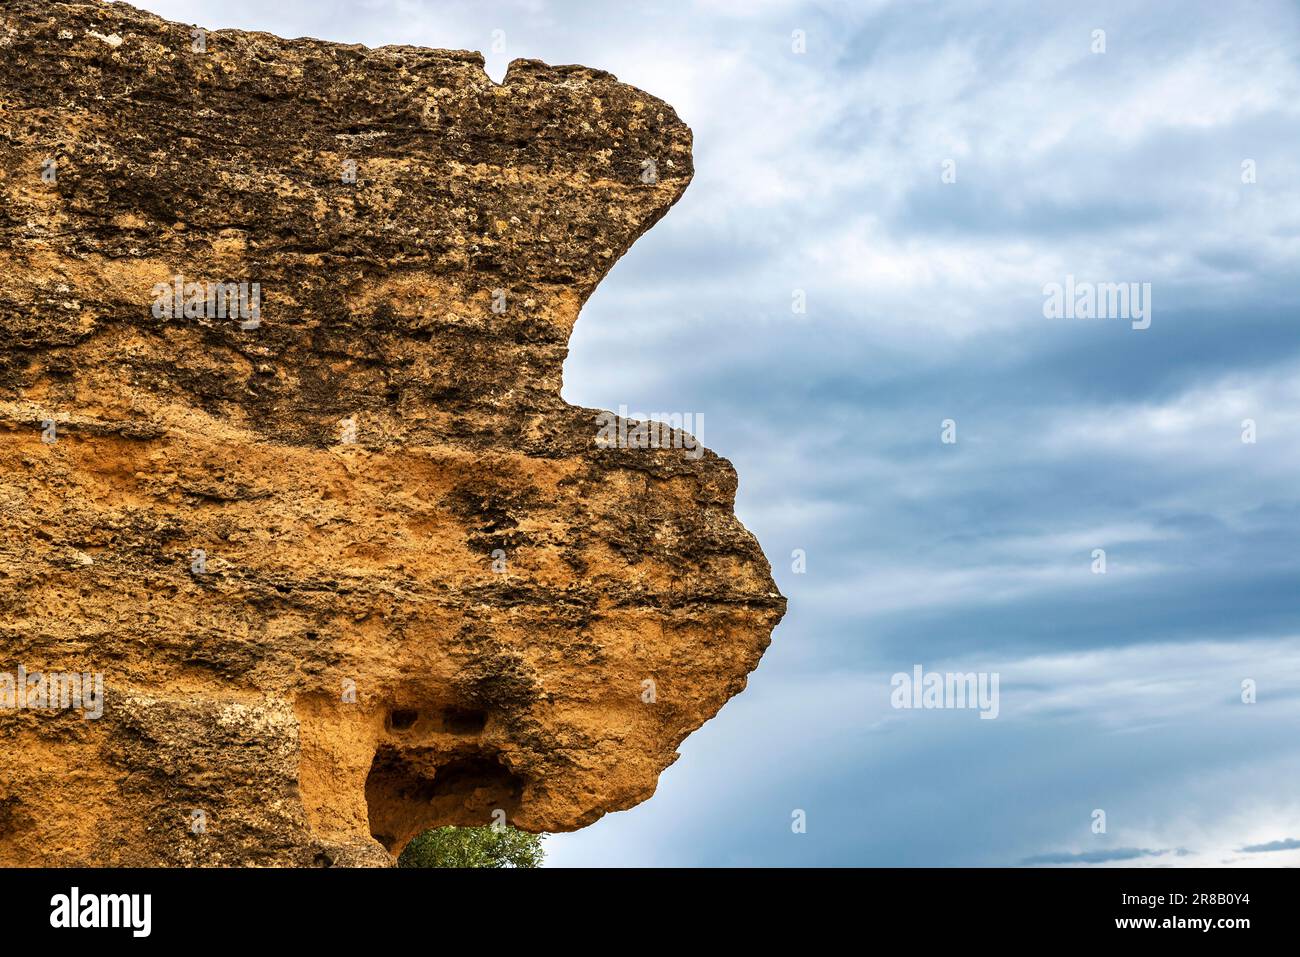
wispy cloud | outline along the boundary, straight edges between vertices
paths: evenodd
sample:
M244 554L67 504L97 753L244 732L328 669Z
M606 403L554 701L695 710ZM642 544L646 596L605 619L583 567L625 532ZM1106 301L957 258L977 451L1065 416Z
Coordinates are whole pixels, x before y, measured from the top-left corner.
M1258 853L1282 851L1300 849L1300 839L1287 838L1289 839L1276 840L1262 844L1250 845L1240 848L1240 851L1246 853Z
M1133 848L1118 848L1109 850L1049 853L1032 856L1024 859L1021 863L1025 865L1051 865L1096 864L1135 860L1141 858L1158 857L1167 854L1180 852L1167 849L1156 850Z

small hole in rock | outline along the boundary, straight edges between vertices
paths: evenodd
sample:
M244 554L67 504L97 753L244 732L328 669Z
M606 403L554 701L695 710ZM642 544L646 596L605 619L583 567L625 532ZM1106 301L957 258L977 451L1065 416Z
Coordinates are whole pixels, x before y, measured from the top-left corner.
M389 720L390 727L394 730L408 730L415 724L418 718L418 712L414 710L405 710L399 709L391 712Z
M443 725L446 732L459 735L476 734L483 731L486 724L487 716L485 712L471 709L449 708L443 712Z

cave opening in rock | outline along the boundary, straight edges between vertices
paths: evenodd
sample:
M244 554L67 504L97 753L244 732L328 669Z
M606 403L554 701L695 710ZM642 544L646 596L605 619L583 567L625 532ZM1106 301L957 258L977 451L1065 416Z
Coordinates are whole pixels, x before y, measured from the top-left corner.
M493 811L503 809L510 820L519 806L524 781L503 764L496 752L479 751L450 755L426 749L402 749L386 744L377 749L365 786L370 832L392 854L397 855L411 838L429 828L445 826L483 826L493 823Z

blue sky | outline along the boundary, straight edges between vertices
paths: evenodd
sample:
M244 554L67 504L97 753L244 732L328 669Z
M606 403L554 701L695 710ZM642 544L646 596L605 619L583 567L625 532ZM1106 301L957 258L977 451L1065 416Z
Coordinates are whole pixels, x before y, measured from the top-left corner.
M599 67L670 102L695 132L697 176L681 202L617 264L581 314L566 367L565 398L588 407L704 412L706 445L734 462L741 479L737 513L763 544L791 608L748 689L688 741L651 802L547 842L551 865L977 865L1160 866L1300 864L1300 268L1300 6L1285 2L997 2L706 0L673 4L380 0L143 0L138 4L174 20L376 45L399 43L482 50L496 79L515 56ZM892 708L890 676L921 664L927 671L997 672L1001 713ZM1151 283L1151 328L1135 330L1127 320L1045 319L1043 286L1070 277L1093 283ZM1257 703L1241 702L1242 680L1256 681ZM956 443L940 442L943 420L956 421ZM1106 834L1092 833L1093 810L1106 811ZM807 553L806 573L792 572L793 550ZM794 290L806 295L807 313L791 313ZM1254 420L1258 440L1242 442L1243 420ZM1106 574L1093 573L1096 548L1106 550ZM806 812L806 833L791 830L795 809Z

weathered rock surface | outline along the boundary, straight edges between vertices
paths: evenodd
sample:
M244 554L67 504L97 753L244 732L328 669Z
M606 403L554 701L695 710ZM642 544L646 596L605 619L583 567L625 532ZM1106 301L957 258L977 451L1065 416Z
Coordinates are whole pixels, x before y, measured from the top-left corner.
M0 22L0 672L103 674L104 707L42 707L40 680L0 682L0 864L137 865L386 864L413 834L436 824L488 824L495 810L529 831L574 829L649 798L681 741L744 687L784 609L759 546L732 514L736 475L726 460L681 448L599 448L597 410L569 407L560 397L562 365L578 310L614 262L678 199L692 175L691 133L668 105L597 70L516 60L502 85L491 82L477 53L350 46L235 31L195 32L125 5L5 0ZM260 315L223 318L186 283L259 283ZM182 306L157 290L182 276Z

